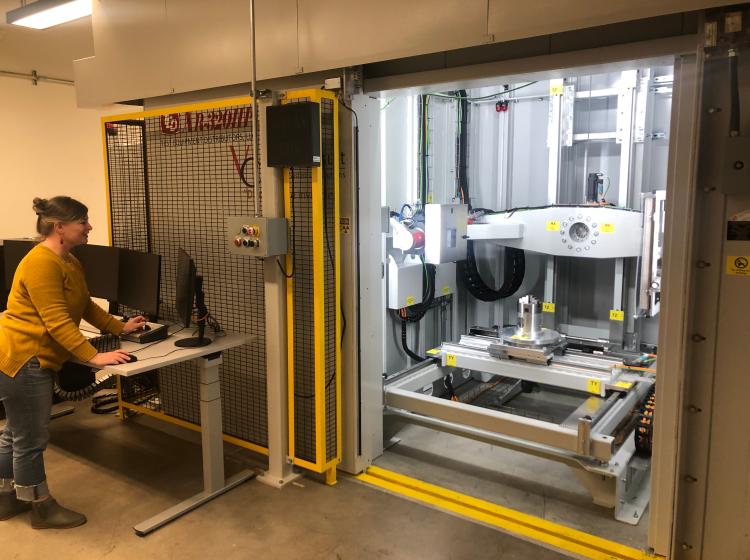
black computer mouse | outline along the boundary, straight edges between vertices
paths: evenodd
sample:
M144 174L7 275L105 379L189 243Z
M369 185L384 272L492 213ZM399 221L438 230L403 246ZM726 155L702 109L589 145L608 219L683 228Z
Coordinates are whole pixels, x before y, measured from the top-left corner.
M133 354L130 354L128 355L129 359L128 363L130 363L138 361L138 360L137 356Z

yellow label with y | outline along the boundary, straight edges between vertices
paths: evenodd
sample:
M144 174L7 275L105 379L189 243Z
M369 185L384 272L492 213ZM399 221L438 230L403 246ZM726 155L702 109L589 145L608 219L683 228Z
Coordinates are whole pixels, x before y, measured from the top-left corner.
M610 320L615 321L624 321L624 311L620 310L610 310L610 315L609 313Z
M594 379L589 379L587 382L587 388L588 392L595 394L601 394L601 381Z
M451 291L450 287L446 285L447 286L443 286L442 291L443 295L448 295L452 292Z
M457 355L448 353L447 355L446 353L446 365L455 367L456 365L456 356Z
M564 92L564 83L562 79L554 79L550 81L550 96L562 95Z
M615 225L612 223L603 223L601 226L601 232L604 233L614 233L615 231Z
M551 221L547 221L546 224L546 230L549 231L559 231L560 229L560 222L558 221L553 220Z
M556 312L555 311L555 303L553 302L543 302L542 307L543 312L552 313Z
M407 296L406 299L406 305L409 306L414 305L415 301L415 297L413 296Z
M730 275L745 276L750 276L750 256L728 256L726 263L726 273Z

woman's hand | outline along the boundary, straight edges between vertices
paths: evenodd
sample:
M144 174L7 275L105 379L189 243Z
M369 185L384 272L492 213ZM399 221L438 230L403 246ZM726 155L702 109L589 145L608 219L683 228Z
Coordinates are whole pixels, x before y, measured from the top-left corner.
M97 353L94 357L90 359L88 363L96 367L101 368L108 365L114 365L126 363L130 362L130 357L128 353L123 350L118 349L111 352Z
M130 333L134 331L142 329L146 324L146 320L144 316L139 315L132 318L128 320L125 324L123 333L126 334Z

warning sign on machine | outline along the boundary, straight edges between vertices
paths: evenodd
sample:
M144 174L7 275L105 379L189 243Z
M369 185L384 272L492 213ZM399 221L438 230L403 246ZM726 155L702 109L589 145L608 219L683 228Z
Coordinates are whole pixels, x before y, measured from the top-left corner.
M731 275L748 276L750 277L750 256L728 256L726 263L726 273Z

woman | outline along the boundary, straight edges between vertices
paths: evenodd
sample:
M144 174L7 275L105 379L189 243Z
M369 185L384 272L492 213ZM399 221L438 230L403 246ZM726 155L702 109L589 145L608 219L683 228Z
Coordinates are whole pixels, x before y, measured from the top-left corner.
M6 412L6 426L0 438L0 520L5 520L31 508L32 528L71 528L87 522L85 516L61 506L51 497L47 486L43 457L49 438L47 426L50 418L54 375L71 356L96 368L129 362L129 355L121 349L99 354L77 328L82 318L102 330L117 334L134 331L144 326L146 320L141 316L133 318L124 324L95 304L90 298L81 264L70 252L73 247L86 243L92 227L88 222L87 206L69 197L59 196L48 200L35 198L33 208L37 216L37 230L42 240L20 262L15 273L5 313L0 321L0 397Z

